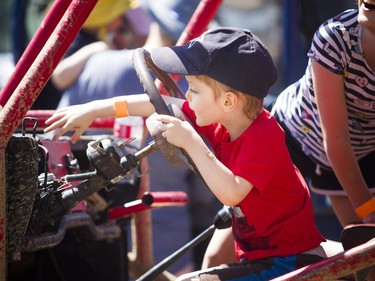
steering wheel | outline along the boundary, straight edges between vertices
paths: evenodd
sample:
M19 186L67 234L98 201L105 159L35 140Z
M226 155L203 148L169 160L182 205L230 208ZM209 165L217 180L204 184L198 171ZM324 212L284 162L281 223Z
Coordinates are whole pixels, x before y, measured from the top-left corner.
M170 96L182 98L186 99L183 93L170 74L163 71L154 64L148 51L142 48L139 48L133 51L133 63L141 84L145 92L149 97L155 109L156 113L146 119L146 125L151 135L161 151L168 161L174 165L181 163L185 163L192 170L199 175L199 172L191 158L184 150L169 143L161 134L158 128L158 123L156 119L157 114L161 114L173 116L185 121L189 121L183 113L177 106L171 105L167 105L161 95L150 72L151 70L163 84Z

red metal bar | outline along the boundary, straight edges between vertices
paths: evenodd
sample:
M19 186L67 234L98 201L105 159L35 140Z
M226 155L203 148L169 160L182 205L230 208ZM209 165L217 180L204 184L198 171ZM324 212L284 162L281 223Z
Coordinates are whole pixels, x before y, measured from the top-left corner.
M143 203L141 199L137 199L128 203L126 203L122 206L117 207L109 209L108 211L108 215L111 220L113 220L121 218L132 215L138 213L139 213L145 210L151 209L153 207L143 204Z
M187 200L187 196L185 192L145 192L141 199L135 200L131 202L126 203L122 206L117 207L113 208L108 211L109 218L113 220L121 218L141 212L149 209L154 208L165 206L181 206L186 204Z
M215 16L219 7L222 4L223 0L201 0L196 10L192 16L187 26L180 37L176 45L183 45L192 39L197 37L201 35L206 29L208 25Z
M170 206L174 206L185 205L187 201L187 195L185 192L177 191L172 191L170 192L147 192L143 195L142 200L143 204L154 207Z
M4 148L9 139L20 123L22 119L30 108L51 76L55 68L78 33L83 24L96 4L97 0L74 0L71 4L61 20L59 24L41 51L4 107L0 113L0 148Z
M36 32L20 59L16 66L12 75L8 80L4 87L0 92L0 105L4 106L34 61L37 56L40 52L50 36L62 17L69 6L72 0L56 0Z
M30 110L26 113L25 117L30 117L38 119L38 128L42 128L44 129L46 127L45 122L48 118L52 116L55 111L56 110ZM102 118L96 118L91 125L89 129L104 129L113 130L114 123L115 119L115 117L104 117ZM28 123L26 120L26 125L28 125Z
M337 279L348 275L356 271L366 268L375 264L375 238L366 243L358 246L329 258L323 260L294 271L274 279L271 281L294 281L307 280L311 281L332 280L337 280Z

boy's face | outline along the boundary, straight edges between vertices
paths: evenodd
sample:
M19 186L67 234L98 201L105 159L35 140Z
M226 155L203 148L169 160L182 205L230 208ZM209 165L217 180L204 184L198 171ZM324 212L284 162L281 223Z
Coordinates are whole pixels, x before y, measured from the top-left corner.
M220 123L220 118L222 115L219 105L218 100L215 96L214 90L202 81L195 76L186 76L187 81L189 84L189 88L186 94L186 97L189 102L190 107L195 113L197 118L196 121L197 125L202 126L209 125L215 123Z

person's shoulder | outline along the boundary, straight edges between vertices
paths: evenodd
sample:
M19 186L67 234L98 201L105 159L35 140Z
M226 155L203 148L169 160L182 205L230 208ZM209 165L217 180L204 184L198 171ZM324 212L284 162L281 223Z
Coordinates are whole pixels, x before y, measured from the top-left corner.
M322 33L325 32L329 32L329 30L331 30L337 32L342 32L349 29L358 24L357 17L358 19L358 10L354 9L348 9L329 19L322 23L318 30L318 31Z
M263 108L261 112L257 118L258 122L260 122L268 124L272 126L275 124L277 124L277 122L275 118L267 109Z
M110 59L118 59L125 58L129 60L132 60L132 55L133 53L131 49L123 49L119 50L115 49L108 49L97 53L94 55L93 56Z
M282 131L281 128L277 122L275 117L267 110L263 108L261 113L260 114L254 121L250 127L253 127L253 130L259 131L257 132L265 137L270 136L275 139L275 137L279 135Z
M132 56L132 52L128 49L119 50L107 49L92 55L87 61L85 69L89 68L93 69L98 68L102 70L105 69L116 69L119 71L129 68L133 68Z
M283 131L277 122L275 117L271 113L264 108L262 112L254 121L243 134L241 137L241 142L245 149L250 149L253 147L257 147L258 150L263 152L264 155L268 155L275 154L275 151L280 154L279 148L284 145L285 136Z
M333 19L338 21L342 20L346 20L352 18L356 18L358 15L358 10L356 9L348 9L346 10L345 10L340 13L332 18Z
M313 45L319 46L323 46L327 43L332 44L336 46L340 49L342 42L346 40L350 34L352 34L354 30L358 30L358 10L352 9L348 9L322 23L316 31L313 38Z

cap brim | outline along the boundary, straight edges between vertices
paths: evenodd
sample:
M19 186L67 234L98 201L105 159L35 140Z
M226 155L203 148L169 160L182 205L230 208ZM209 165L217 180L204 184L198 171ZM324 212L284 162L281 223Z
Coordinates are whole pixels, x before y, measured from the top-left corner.
M189 60L184 51L184 46L174 46L172 47L167 47L155 48L150 51L151 57L156 66L167 73L185 75L199 75L202 73L192 64L191 64Z

